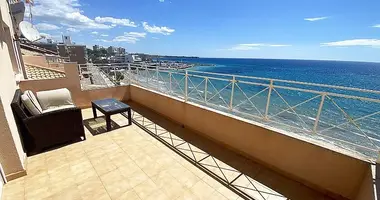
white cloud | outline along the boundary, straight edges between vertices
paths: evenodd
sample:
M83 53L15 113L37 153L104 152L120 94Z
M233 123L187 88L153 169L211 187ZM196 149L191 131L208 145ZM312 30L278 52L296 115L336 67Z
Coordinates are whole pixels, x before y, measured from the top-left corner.
M146 22L141 23L143 24L144 30L145 30L150 33L154 33L166 35L171 35L174 31L175 33L175 29L171 29L171 28L165 26L161 27L155 26L156 25L151 26L147 24L149 23Z
M308 18L304 18L304 20L309 21L313 21L311 22L315 21L324 20L329 18L325 16L326 17L322 17Z
M122 35L124 36L118 36L112 40L115 42L123 42L132 43L134 44L141 39L133 37L126 36Z
M50 34L46 33L40 33L41 36L47 38L47 39L51 39L52 37Z
M48 30L56 30L61 28L53 24L45 23L39 23L34 26L39 30L43 31Z
M72 33L80 32L80 30L70 27L70 28L65 29L69 32L74 32Z
M152 37L152 39L158 40L160 38L156 37Z
M104 34L99 35L102 37L108 37L110 35Z
M84 11L79 9L80 5L78 0L35 0L35 4L32 9L33 15L37 19L44 21L47 21L51 23L60 24L69 27L83 29L107 29L112 28L111 26L96 22L92 19L84 15ZM26 8L25 16L28 16L29 11L29 7Z
M380 24L378 24L376 25L372 26L375 28L380 28Z
M103 42L112 42L112 41L104 39L97 39L94 41Z
M97 31L93 31L93 32L90 33L96 35L99 33Z
M112 40L115 42L125 42L134 44L142 38L144 38L146 37L146 33L142 32L125 32L124 35L120 36L118 36Z
M166 0L159 0L160 3L161 1L161 3L165 1Z
M99 16L95 18L95 22L102 23L110 23L114 26L115 25L125 26L132 27L137 27L137 25L132 21L128 19L121 19L110 17L101 17Z
M287 47L292 45L282 44L274 44L256 43L248 43L246 44L239 44L228 49L224 49L224 50L237 51L242 51L259 50L260 48L261 47Z
M146 33L144 32L124 32L125 37L126 36L138 38L144 38L146 37Z
M321 43L321 46L334 46L339 47L346 46L344 47L353 46L364 46L379 47L380 45L380 40L378 39L354 39L352 40L346 40L333 42Z

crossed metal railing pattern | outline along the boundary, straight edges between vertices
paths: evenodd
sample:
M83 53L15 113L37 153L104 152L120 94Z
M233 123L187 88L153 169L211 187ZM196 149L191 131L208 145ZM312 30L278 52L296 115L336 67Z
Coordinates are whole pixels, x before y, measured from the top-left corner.
M328 144L328 148L338 147L346 153L350 152L371 160L377 158L380 142L380 136L377 131L380 127L380 91L302 82L245 76L185 70L177 70L161 68L144 64L115 64L117 68L121 68L124 76L123 84L134 84L182 99L186 102L192 102L261 123L264 125L284 130L293 134L303 139L323 145ZM351 105L358 106L354 110Z
M208 172L230 189L245 199L261 200L278 199L286 200L287 198L277 192L235 169L227 164L219 160L211 155L179 137L151 121L135 111L132 111L132 118L137 125L143 128L162 142L173 149L178 153L189 160L199 168Z

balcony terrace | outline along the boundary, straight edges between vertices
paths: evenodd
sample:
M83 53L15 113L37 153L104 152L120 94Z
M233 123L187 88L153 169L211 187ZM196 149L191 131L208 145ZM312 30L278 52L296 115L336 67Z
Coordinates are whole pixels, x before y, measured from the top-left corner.
M134 125L126 127L127 121L123 115L116 115L112 117L114 131L105 132L105 123L103 118L93 119L91 108L83 110L83 114L85 121L87 140L48 151L41 154L29 157L27 161L27 176L9 182L4 189L3 199L162 199L284 199L288 199L251 178L256 176L260 179L268 181L279 180L274 185L283 185L289 188L287 192L300 197L322 196L308 188L286 179L263 167L219 146L214 143L191 132L180 130L177 135L168 131L183 129L177 125L138 106L133 106L157 120L159 124L166 124L164 128L139 113L134 112ZM244 174L218 159L218 156L234 165L239 166L251 175ZM206 147L206 151L199 148L195 145ZM180 136L195 143L186 142ZM207 151L217 154L210 155ZM294 187L299 188L296 193Z
M21 81L19 85L22 90L38 91L61 88L67 88L71 91L75 104L82 107L87 140L79 143L71 144L27 158L26 172L27 176L16 179L5 185L3 198L48 199L64 198L93 199L99 198L112 199L147 199L151 198L174 199L333 199L375 199L375 164L366 156L359 156L350 150L331 148L331 144L322 145L317 142L296 137L277 128L262 125L237 115L232 112L216 108L210 98L205 97L210 105L193 102L194 96L188 95L189 101L184 100L177 89L166 93L156 85L161 81L147 72L152 71L158 78L157 69L131 69L123 72L126 78L120 81L115 81L115 71L98 68L86 69L92 77L108 77L108 83L97 85L96 80L89 81L82 75L83 69L72 63L64 63L65 77L54 79ZM100 118L95 121L88 107L93 99L115 98L128 103L133 109L133 126L125 126L127 121L122 115L113 116L113 130L105 133L105 122ZM168 80L174 81L166 87L174 87L175 72L171 71ZM95 84L95 89L84 84ZM184 93L192 93L183 88ZM96 71L102 74L95 75Z

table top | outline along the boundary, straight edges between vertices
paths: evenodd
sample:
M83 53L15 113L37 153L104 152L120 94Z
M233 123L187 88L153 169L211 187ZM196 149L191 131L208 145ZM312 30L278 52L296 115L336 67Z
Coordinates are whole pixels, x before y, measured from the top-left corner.
M124 111L130 108L130 106L113 98L108 98L110 99L105 99L92 101L92 103L96 105L101 111L107 112L111 112Z

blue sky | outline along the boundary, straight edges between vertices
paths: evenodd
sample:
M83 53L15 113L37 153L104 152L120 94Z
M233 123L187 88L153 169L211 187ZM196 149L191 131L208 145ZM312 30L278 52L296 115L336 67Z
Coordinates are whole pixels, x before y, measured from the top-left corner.
M252 0L126 0L103 1L98 0L35 0L35 4L32 9L33 17L33 22L40 31L48 37L58 40L61 34L71 35L76 43L90 46L97 44L104 46L121 46L126 48L128 52L139 52L166 55L182 55L206 57L272 58L301 59L316 59L370 61L380 62L380 0L372 0L357 1L351 0L321 0L317 1L305 0L294 0L280 1L268 0L264 1Z

